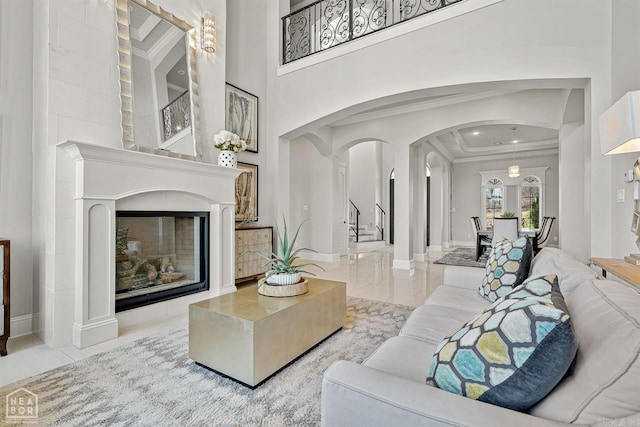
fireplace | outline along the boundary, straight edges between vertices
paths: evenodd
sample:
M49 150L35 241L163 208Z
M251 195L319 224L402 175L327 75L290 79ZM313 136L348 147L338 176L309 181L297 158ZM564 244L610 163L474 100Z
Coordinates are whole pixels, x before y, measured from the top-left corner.
M116 211L116 218L115 311L119 312L174 298L183 296L209 289L208 269L208 260L209 212L204 212Z
M55 196L59 206L66 207L55 211L55 224L56 236L51 276L55 276L55 289L44 291L42 326L45 342L53 347L72 345L82 348L117 338L119 329L186 314L191 303L235 291L235 180L241 170L199 162L71 141L58 144L60 150L56 158L56 169L65 172ZM132 250L140 251L143 257L172 254L174 249L154 249L129 228L126 239L118 236L118 213L143 211L145 216L162 216L166 213L186 212L193 217L193 230L200 226L199 241L208 245L192 249L193 256L205 260L193 271L194 287L201 286L202 291L186 290L192 294L176 298L170 292L161 296L155 303L116 312L116 254L117 239L120 254L129 257L129 240ZM176 259L169 258L175 272L189 273L178 259L176 247ZM201 219L201 213L208 213L208 221ZM194 281L200 271L200 281ZM165 273L170 271L165 262Z

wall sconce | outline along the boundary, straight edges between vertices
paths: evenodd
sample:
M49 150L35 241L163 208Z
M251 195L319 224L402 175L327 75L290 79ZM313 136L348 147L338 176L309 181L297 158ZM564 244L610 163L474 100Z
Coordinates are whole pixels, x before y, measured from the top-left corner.
M611 154L619 154L640 151L640 91L633 91L627 93L609 108L601 115L599 120L600 130L601 153L606 155Z
M201 48L207 52L211 53L215 52L216 48L216 27L215 16L212 12L204 12L202 20L201 41Z

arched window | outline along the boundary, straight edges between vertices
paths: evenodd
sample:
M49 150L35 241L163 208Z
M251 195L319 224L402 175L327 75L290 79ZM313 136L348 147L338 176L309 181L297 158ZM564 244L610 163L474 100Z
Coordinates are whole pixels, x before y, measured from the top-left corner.
M487 185L485 187L485 209L486 229L493 229L493 219L501 216L503 212L504 200L504 185L502 180L497 178L492 178L487 181Z
M527 176L522 179L520 186L519 205L522 230L529 231L534 230L539 228L541 211L540 207L541 195L541 180L535 176Z

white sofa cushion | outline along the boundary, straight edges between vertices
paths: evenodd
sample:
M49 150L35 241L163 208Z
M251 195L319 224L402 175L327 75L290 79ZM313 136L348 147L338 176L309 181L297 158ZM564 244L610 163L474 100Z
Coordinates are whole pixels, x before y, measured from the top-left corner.
M426 377L430 360L428 355L432 355L435 349L435 344L406 337L398 337L393 337L386 341L372 354L363 362L363 365L369 367L400 377L423 384Z
M479 295L477 286L473 289L467 289L455 286L448 286L444 285L436 288L424 304L427 305L435 305L449 308L453 310L462 310L476 314L484 310L492 304Z
M416 308L408 318L399 335L422 340L433 343L435 345L439 343L445 336L450 335L457 330L477 313L459 309L453 309L450 307L439 306L430 304L426 304Z
M530 276L540 276L550 274L557 274L561 291L565 297L572 292L579 285L587 280L594 279L598 277L597 273L586 265L580 262L576 259L568 255L560 249L547 247L541 250L534 258L531 264L531 271Z
M606 280L589 280L576 288L566 299L579 345L574 374L565 378L545 399L532 409L531 413L537 416L577 424L593 424L604 420L627 417L640 412L640 294L637 290L623 284Z

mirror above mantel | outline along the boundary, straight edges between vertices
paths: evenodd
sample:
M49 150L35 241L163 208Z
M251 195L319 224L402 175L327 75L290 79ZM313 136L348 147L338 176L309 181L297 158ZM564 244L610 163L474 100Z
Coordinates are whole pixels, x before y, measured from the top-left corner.
M123 134L122 144L125 149L193 160L203 160L200 142L198 81L196 58L196 30L192 26L158 6L145 0L117 0L117 14L121 109Z

